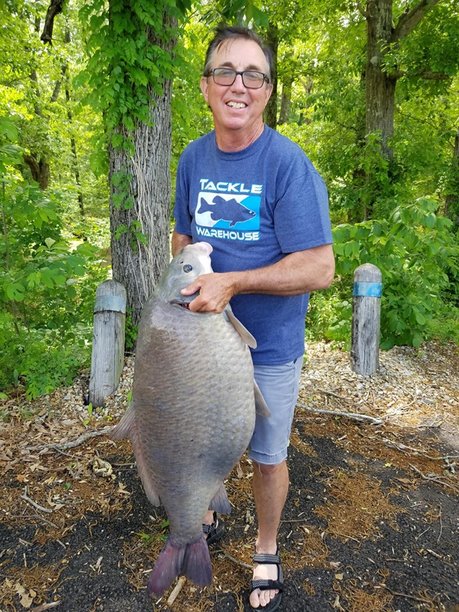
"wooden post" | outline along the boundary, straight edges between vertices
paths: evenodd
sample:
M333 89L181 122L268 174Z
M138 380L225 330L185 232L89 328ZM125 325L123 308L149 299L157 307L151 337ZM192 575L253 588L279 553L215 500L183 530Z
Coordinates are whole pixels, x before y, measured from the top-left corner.
M106 397L112 393L118 386L124 361L125 325L126 301L126 291L123 285L113 280L107 280L99 285L96 291L96 296L94 312L94 324L91 372L89 388L89 401L95 407L103 406Z
M356 373L364 375L371 375L378 369L379 361L380 317L380 300L382 293L382 273L374 264L365 264L360 266L355 270L353 292L354 299L353 304L352 338L351 357L352 368Z

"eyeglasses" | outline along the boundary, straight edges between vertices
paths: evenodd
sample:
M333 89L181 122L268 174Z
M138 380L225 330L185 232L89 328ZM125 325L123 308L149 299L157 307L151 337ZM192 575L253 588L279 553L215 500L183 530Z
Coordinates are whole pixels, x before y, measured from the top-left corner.
M262 87L265 82L269 83L269 79L267 75L261 72L251 70L239 71L229 68L214 68L203 75L206 77L212 76L214 82L219 85L226 86L231 86L235 81L238 75L241 75L243 84L247 89L258 89Z

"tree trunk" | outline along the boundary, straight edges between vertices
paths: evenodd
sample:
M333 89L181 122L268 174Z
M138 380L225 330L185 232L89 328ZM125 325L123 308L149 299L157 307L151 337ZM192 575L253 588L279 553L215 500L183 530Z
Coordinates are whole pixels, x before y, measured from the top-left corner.
M449 179L447 181L447 191L445 199L445 215L449 217L454 222L456 229L459 227L459 129L458 129L455 136L454 146Z
M70 137L70 144L72 156L72 167L78 194L78 203L81 220L85 221L85 211L83 191L82 189L79 166L79 161L75 137L72 132L73 130L73 114L71 108L71 100L68 70L68 65L64 64L62 71L65 82L65 93L67 114L67 118L69 123Z
M270 23L268 26L266 37L266 41L273 52L275 72L272 76L272 85L273 87L271 96L265 110L264 117L266 124L275 130L277 126L277 62L278 38L278 26Z
M169 259L169 241L170 177L169 166L171 151L171 81L165 81L163 93L160 97L152 89L150 97L151 103L150 109L151 127L138 122L133 137L135 151L132 155L124 149L110 149L110 181L111 187L110 208L111 246L113 278L125 286L127 293L127 307L134 323L138 323L143 305L151 294L158 279Z
M431 10L441 0L418 0L417 4L407 7L395 26L393 22L393 0L367 0L366 9L367 35L366 86L366 135L376 132L380 133L382 153L388 160L393 156L389 143L394 131L395 92L397 80L401 74L395 69L391 74L384 66L384 56L390 49L390 44L395 44L408 36L424 18L427 12ZM442 78L442 75L427 72L423 75L429 78Z
M79 162L75 137L73 134L73 125L74 123L71 105L70 80L68 63L64 62L62 66L62 75L65 85L65 93L67 117L68 118L70 134L70 142L72 157L72 165L78 196L78 203L81 220L85 221L85 212L84 199L80 176ZM71 38L70 31L68 27L66 27L65 38L65 43L71 43Z
M282 86L281 105L278 124L280 125L286 123L289 121L291 103L292 85L292 81L287 82L283 82Z
M380 133L382 152L389 159L392 155L389 142L394 130L394 115L396 78L389 75L383 67L384 55L391 41L392 31L392 0L367 0L367 8L366 12L367 32L366 91L366 134Z
M50 167L47 159L40 155L38 159L34 153L24 155L24 160L28 167L31 173L32 179L37 182L41 190L44 190L48 188L50 175Z

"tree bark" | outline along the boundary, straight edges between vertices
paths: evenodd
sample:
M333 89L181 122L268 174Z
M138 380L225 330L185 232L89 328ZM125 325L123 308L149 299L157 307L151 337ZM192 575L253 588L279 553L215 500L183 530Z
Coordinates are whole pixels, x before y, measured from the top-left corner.
M391 40L392 32L392 0L368 0L366 13L367 29L366 91L366 135L376 132L380 132L382 151L386 157L391 157L392 153L388 141L393 136L396 79L389 75L384 68L384 55Z
M32 179L37 182L41 190L45 190L49 185L50 171L50 167L48 161L41 154L38 158L34 153L24 155L24 160L28 167L31 173Z
M456 230L459 226L459 130L458 128L455 137L449 180L447 182L447 193L445 199L445 215L451 219L455 225Z
M269 45L273 52L275 72L272 76L272 85L273 87L271 96L265 110L264 118L267 125L274 129L277 127L277 75L277 55L279 39L278 38L278 26L270 23L267 30L266 39L267 44Z
M143 306L153 290L156 282L167 264L169 257L169 215L171 194L169 165L171 152L171 82L166 80L161 97L151 91L151 104L150 108L151 126L138 123L133 136L134 144L134 152L132 156L125 149L110 149L110 179L111 189L110 208L111 246L113 278L125 286L127 293L127 307L134 323L138 324ZM128 176L130 201L119 202L119 196L125 197L126 191L117 187L119 173Z
M289 119L291 103L292 85L292 81L286 82L284 81L282 85L281 106L279 116L279 124L287 123Z

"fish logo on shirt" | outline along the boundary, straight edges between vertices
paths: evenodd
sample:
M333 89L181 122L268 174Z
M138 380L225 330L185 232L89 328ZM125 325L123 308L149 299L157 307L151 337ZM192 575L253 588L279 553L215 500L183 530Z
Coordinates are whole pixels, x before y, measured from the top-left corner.
M255 217L256 213L239 202L234 198L226 199L219 195L215 195L211 203L207 201L204 197L200 198L199 214L210 212L211 219L216 222L221 221L227 221L231 228L238 223L244 222Z

